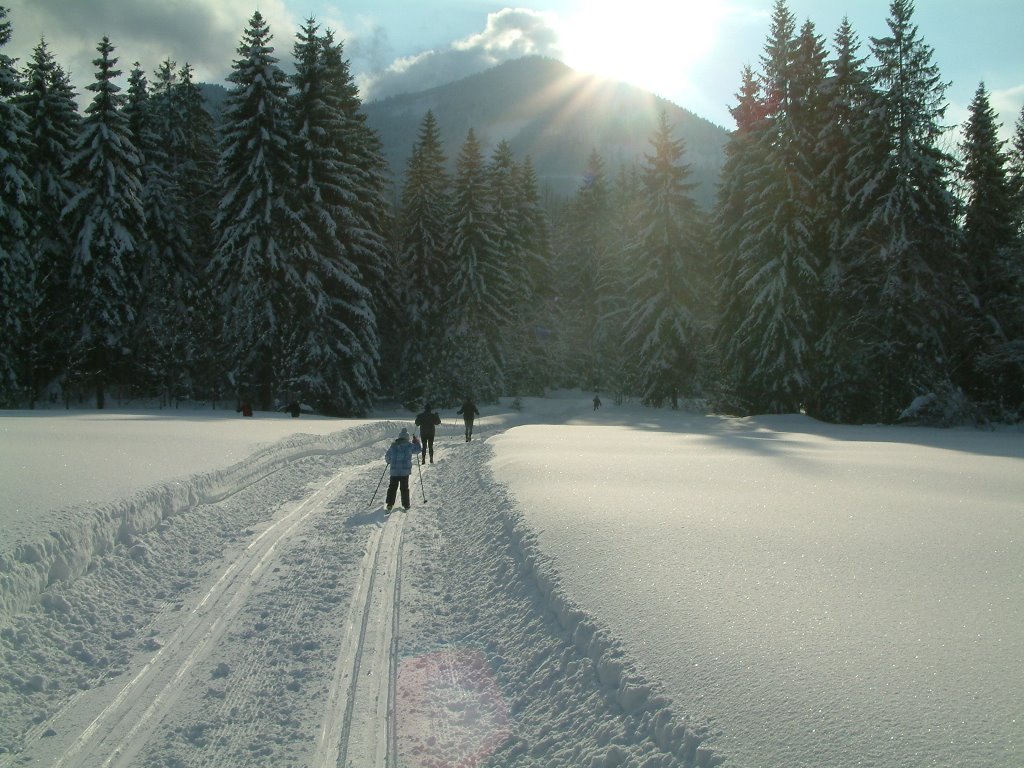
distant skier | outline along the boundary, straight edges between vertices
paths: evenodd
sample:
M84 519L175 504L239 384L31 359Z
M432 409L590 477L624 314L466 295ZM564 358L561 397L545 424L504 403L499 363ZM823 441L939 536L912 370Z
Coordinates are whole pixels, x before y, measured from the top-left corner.
M438 413L432 411L432 407L429 402L424 405L424 411L416 416L415 421L415 425L419 427L421 436L423 441L423 451L420 458L421 464L425 463L429 453L430 464L434 462L434 443L436 426L441 423L441 419Z
M463 416L465 424L465 437L466 443L470 441L472 436L474 420L480 413L472 398L466 398L457 413Z
M593 410L596 411L600 408L602 404L599 397L596 393L593 399Z
M405 510L410 509L409 477L412 471L413 456L421 453L421 447L417 438L413 437L411 441L407 428L403 428L398 436L387 450L385 454L385 460L390 468L390 482L386 497L386 509L389 514L395 504L397 492L400 487L402 505Z
M241 413L243 417L253 417L253 410L251 404L247 401L242 401L237 408L236 411Z
M287 404L283 410L291 414L292 418L299 418L301 411L301 407L297 400L293 400Z

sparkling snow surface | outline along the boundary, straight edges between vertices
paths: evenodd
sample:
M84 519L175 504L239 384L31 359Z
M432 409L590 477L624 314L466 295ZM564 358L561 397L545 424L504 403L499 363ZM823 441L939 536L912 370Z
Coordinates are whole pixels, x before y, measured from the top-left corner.
M399 765L675 766L691 762L749 768L975 766L1019 768L1024 759L1024 432L827 426L801 416L723 419L606 403L593 413L589 393L560 393L544 399L524 398L522 411L484 406L472 443L464 443L452 409L443 413L435 466L428 466L404 523L397 700ZM222 636L182 671L176 702L124 765L317 765L312 748L325 709L320 691L334 672L342 625L367 533L396 524L366 506L381 472L383 448L407 413L360 421L213 412L45 412L0 414L0 719L0 765L44 765L89 751L68 734L77 706L96 712L134 673L172 653L177 617L194 615L239 554L256 545L286 513L307 515L294 540L282 538L276 565L253 582L253 604L238 602ZM233 731L241 711L245 733Z
M712 745L734 766L947 766L966 762L1008 768L1024 762L1024 500L1024 436L1018 432L827 426L799 416L733 420L629 412L611 407L586 420L630 425L523 426L494 438L496 478L510 486L543 551L553 555L565 589L586 611L598 616L638 659L645 675L663 683L678 709L714 726Z

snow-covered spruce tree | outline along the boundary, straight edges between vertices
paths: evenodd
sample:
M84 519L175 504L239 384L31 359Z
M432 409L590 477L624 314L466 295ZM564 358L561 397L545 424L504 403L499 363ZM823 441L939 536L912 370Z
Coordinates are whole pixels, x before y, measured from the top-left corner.
M94 93L76 142L70 164L72 177L82 184L62 214L73 237L70 273L70 314L74 319L72 358L69 363L69 380L93 386L97 408L104 408L108 383L116 376L123 375L128 363L130 336L136 320L139 296L139 247L145 235L145 215L141 204L140 156L131 139L127 118L122 111L124 97L113 81L121 74L112 55L114 48L106 36L97 46L100 56L92 61L97 69L94 82L86 88Z
M450 377L451 392L445 392L446 399L455 400L464 395L472 395L480 402L490 401L502 394L504 387L500 341L502 329L508 323L509 309L500 302L510 294L509 281L497 244L499 233L491 218L490 189L481 148L471 128L457 158L451 221L449 227L452 236L451 261L450 305L442 370Z
M749 361L741 354L740 331L747 317L747 298L741 278L747 273L755 241L747 237L747 216L752 204L752 191L757 180L756 171L761 166L764 146L759 137L766 128L765 118L767 106L763 97L761 82L750 65L743 67L741 86L736 95L737 104L729 109L736 124L725 146L725 161L721 175L713 218L713 234L715 242L717 284L715 294L716 307L713 343L714 352L713 359L718 370L712 399L716 410L731 413L748 413L750 408L739 393L749 373Z
M216 241L213 225L216 205L219 198L217 179L218 157L213 119L205 104L204 96L194 80L192 67L187 62L179 70L169 98L175 113L171 135L171 165L176 175L176 182L185 211L184 220L192 253L194 272L186 317L191 341L187 352L188 368L191 378L189 385L196 399L208 398L218 400L222 384L222 366L217 351L220 301L212 282L201 278L208 272Z
M502 139L495 148L487 165L488 196L491 202L491 218L496 230L496 243L505 279L498 287L503 292L493 296L492 300L507 308L507 318L500 330L500 348L506 392L518 395L523 393L522 386L529 364L527 360L527 342L529 305L533 297L529 259L520 203L522 191L521 182L521 167L514 157L510 144Z
M351 260L359 270L362 283L370 292L372 299L372 313L358 330L366 348L374 350L372 371L367 369L365 381L359 381L357 386L371 392L376 388L380 343L377 315L384 303L384 298L391 290L385 274L387 266L391 261L391 247L385 235L391 228L389 203L387 197L387 167L379 137L367 124L358 90L343 54L343 46L335 41L329 30L323 38L325 62L331 83L326 92L333 99L337 99L339 108L345 116L342 157L354 199L347 203L347 220L339 223L339 235Z
M61 220L61 213L78 188L68 175L68 166L80 122L74 91L44 41L39 41L25 67L23 92L15 99L27 117L31 140L27 164L33 195L30 205L30 231L27 239L31 257L22 307L21 377L30 409L39 397L44 386L62 373L68 357L72 318L67 314L70 237Z
M432 111L427 110L408 161L397 220L398 244L396 249L397 273L401 282L396 288L396 301L381 318L388 344L390 368L397 373L390 385L394 387L399 401L412 406L425 398L440 402L439 395L451 385L443 385L444 375L437 367L444 343L445 317L451 305L447 292L449 281L449 226L451 215L451 181L445 169L446 159L437 121Z
M290 396L310 403L320 412L339 415L364 414L376 387L378 354L372 299L345 237L348 228L361 226L357 206L359 173L346 161L347 118L334 88L338 85L328 54L329 40L318 35L319 26L311 19L300 29L294 48L296 71L292 78L294 89L291 105L293 148L296 165L296 211L303 226L294 246L294 258L290 264L293 317L286 332L286 381Z
M814 151L823 116L821 88L825 75L823 46L809 21L796 37L793 17L783 0L776 0L770 36L762 59L766 115L756 134L760 145L753 158L760 163L748 171L747 199L736 276L738 323L724 355L733 361L733 375L740 397L754 412L795 412L816 397L815 349L821 336L822 294L820 277L825 226L820 204L818 155Z
M831 421L846 421L859 410L855 403L866 394L859 391L857 377L847 378L848 362L856 357L855 343L849 332L850 320L856 310L843 290L844 276L854 256L852 235L856 222L856 211L850 204L851 171L854 153L859 147L858 135L872 102L873 94L865 57L859 56L860 42L848 20L844 19L834 37L834 55L828 62L829 75L822 87L827 119L820 130L816 150L824 165L820 180L822 212L827 228L822 277L826 301L822 335L818 348L818 386L820 395L812 414Z
M963 159L962 177L967 195L963 233L969 295L967 332L961 339L961 374L959 378L968 394L975 400L985 404L992 417L1004 419L1024 403L1024 355L1017 347L1024 343L1024 337L1014 335L1021 330L1018 318L1021 288L1019 223L1014 211L1014 201L996 115L990 104L989 95L982 82L971 103L960 147Z
M33 196L32 184L27 172L31 145L28 118L14 98L23 90L14 61L1 51L11 38L11 24L6 20L7 8L0 6L0 337L0 406L9 406L25 398L24 364L20 352L28 341L25 308L33 302L32 257L28 241L30 230L29 206Z
M828 262L829 230L832 222L827 210L829 190L825 183L825 169L830 158L820 147L821 136L833 120L828 111L828 95L825 90L828 74L824 39L818 35L812 22L808 21L801 26L794 52L790 101L785 139L784 167L788 168L792 190L792 214L782 230L787 254L792 257L792 280L800 295L793 303L793 326L804 333L798 340L805 351L799 363L807 380L801 395L801 405L809 413L816 415L822 413L824 397L823 384L829 378L822 351L830 314L825 279Z
M853 257L843 278L843 289L855 311L847 330L855 352L846 379L861 394L850 420L893 422L917 395L948 390L950 378L949 342L962 273L954 199L948 185L953 160L940 149L946 105L944 94L947 84L941 81L932 50L919 37L910 0L893 0L890 7L889 36L870 39L876 64L871 70L875 99L857 133L858 145L853 154L851 192L855 224L850 251Z
M550 225L541 201L536 174L531 158L527 156L519 167L516 195L516 220L520 235L522 267L519 305L512 324L506 331L506 384L508 393L527 395L542 395L546 386L553 383L547 379L552 369L552 356L547 340L552 321L550 307L553 296L550 263L551 254Z
M630 288L633 276L631 246L639 240L643 224L644 192L645 182L643 169L635 163L628 166L620 166L619 172L611 185L611 239L604 251L600 267L596 298L599 313L594 349L598 357L599 378L595 388L612 394L616 402L621 403L624 398L643 391L638 358L627 347L627 320L633 308Z
M602 310L601 286L607 284L603 271L607 265L617 262L610 252L614 247L611 190L603 159L596 149L592 149L580 185L566 207L562 222L560 256L555 271L557 286L558 317L556 325L557 337L556 341L563 364L572 377L564 385L589 389L603 386L602 376L606 366L602 356L601 331L599 327Z
M1015 124L1015 129L1009 149L1007 159L1007 165L1008 181L1013 202L1013 218L1017 226L1018 233L1024 235L1024 108L1022 108Z
M130 75L125 110L133 140L142 157L143 205L146 216L146 237L140 251L142 265L139 313L133 345L139 383L166 405L186 393L191 378L188 365L192 326L189 311L195 283L195 269L185 207L179 183L179 170L172 162L180 128L175 100L175 63L166 59L156 71L156 81L151 87L140 66L135 64Z
M635 354L642 396L645 402L657 406L667 403L677 409L680 397L696 395L700 363L708 343L710 298L707 283L710 243L704 218L692 195L694 184L688 181L690 167L680 162L684 153L683 140L674 138L666 115L662 113L652 141L653 154L646 155L642 176L644 184L639 212L639 236L630 248L628 258L633 273L629 293L631 310L625 322L627 347Z
M235 396L251 399L264 410L272 408L281 385L286 351L287 324L290 319L294 274L290 259L300 226L288 199L295 187L294 159L291 148L287 79L274 57L270 30L261 14L256 10L244 32L229 79L232 84L224 106L219 171L219 184L222 196L213 226L219 237L211 266L211 277L222 300L222 351Z

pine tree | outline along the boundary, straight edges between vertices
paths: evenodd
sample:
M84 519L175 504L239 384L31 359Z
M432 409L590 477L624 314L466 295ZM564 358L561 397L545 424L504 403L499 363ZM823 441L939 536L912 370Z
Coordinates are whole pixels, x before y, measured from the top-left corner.
M197 267L201 269L203 260L208 260L214 244L212 223L217 193L216 185L218 156L213 119L206 107L202 92L194 80L192 67L186 62L179 70L168 99L174 113L171 131L170 164L177 172L177 183L186 207L185 220Z
M292 397L305 397L321 412L347 415L365 413L376 385L377 345L370 294L344 240L345 228L358 224L356 176L345 160L348 121L339 99L332 98L331 89L337 84L327 54L328 41L318 35L319 28L311 18L299 32L294 49L296 68L292 109L297 201L296 205L305 235L297 240L293 270L294 318L287 334L289 383Z
M120 75L109 39L105 36L97 46L96 82L86 87L95 94L88 108L71 159L71 175L83 184L62 213L74 238L70 276L71 314L79 324L74 334L73 359L69 367L72 376L88 381L95 389L97 408L104 408L108 381L125 367L124 359L137 313L139 293L139 249L144 233L145 217L141 202L140 158L130 136L127 120L121 110L125 99L113 81Z
M626 321L626 342L636 355L644 401L659 406L667 402L677 409L681 396L697 394L699 366L707 344L709 299L706 282L709 244L704 221L692 194L695 185L688 181L690 167L681 163L684 147L682 139L674 139L667 116L663 112L652 140L653 154L647 155L643 173L644 187L640 213L640 235L628 254L635 270L629 295L633 309Z
M74 91L61 67L56 63L45 42L41 41L34 49L25 69L25 87L17 102L28 117L28 128L31 138L27 167L32 184L31 221L28 246L31 250L30 270L23 299L22 380L27 391L26 398L32 408L44 384L60 374L69 355L68 340L71 336L71 318L65 310L69 300L68 286L70 237L61 220L61 213L78 188L68 174L69 161L80 123Z
M181 170L174 160L181 137L180 113L174 61L165 60L155 72L156 81L150 87L138 65L133 72L129 87L128 115L135 142L143 156L143 206L146 213L146 236L141 302L136 345L141 377L160 394L161 402L168 404L188 391L192 379L190 357L195 344L192 302L196 289L194 252L181 183Z
M632 245L640 240L644 224L645 188L644 170L635 164L620 167L619 172L610 188L611 213L608 234L610 239L603 250L596 296L599 314L594 345L600 376L594 388L612 392L616 402L622 402L622 398L643 392L642 372L637 358L629 347L627 339L628 330L627 321L633 308L633 300L630 289L634 273L632 259Z
M516 218L521 244L520 305L511 326L506 330L506 378L508 390L520 394L543 395L545 387L551 383L547 377L552 368L551 351L546 342L545 330L550 328L552 320L550 306L553 297L550 260L551 250L549 221L541 202L536 175L531 158L526 157L519 169L516 193Z
M501 139L492 153L486 168L489 199L491 203L490 218L496 230L495 244L500 258L503 278L490 300L507 309L507 316L499 331L499 345L506 391L519 394L521 378L524 374L525 339L527 310L532 298L529 259L521 209L521 168L514 156L509 142Z
M238 397L250 397L264 409L272 409L284 366L283 335L290 311L289 261L299 225L287 198L296 183L289 131L286 76L276 63L270 30L259 11L254 12L244 33L229 80L232 84L224 106L219 175L222 197L213 226L219 236L211 269L213 280L222 298L224 353L233 361L229 375Z
M606 289L610 287L608 268L618 260L612 253L615 245L610 184L606 172L604 160L595 148L591 150L581 183L566 210L563 254L556 274L560 319L557 325L560 354L572 376L567 385L592 389L602 386L606 366L602 353L605 347L602 320L609 310Z
M332 33L328 32L323 39L325 60L331 82L327 91L345 117L342 160L349 175L354 198L348 205L350 221L339 223L340 236L352 261L358 269L363 283L373 298L372 313L362 331L365 347L379 350L380 342L376 314L384 304L384 298L390 291L385 271L392 258L390 246L384 233L391 230L387 194L387 167L379 137L367 124L360 97L341 44L335 42ZM373 383L377 379L374 370Z
M848 20L844 19L834 37L834 57L828 62L829 76L823 86L826 120L821 129L816 150L825 162L821 177L823 219L827 222L826 244L822 268L823 290L827 298L822 338L818 348L821 398L812 414L834 421L847 420L856 410L854 404L860 396L856 379L847 380L848 361L856 357L855 343L849 334L849 325L857 307L850 305L843 289L846 272L855 255L852 237L857 221L855 209L850 203L854 154L859 146L859 137L873 98L866 58L858 55L860 42Z
M456 378L452 384L461 388L463 394L472 394L478 401L485 402L501 394L503 387L500 335L509 318L508 309L497 300L509 294L508 281L497 245L499 233L490 216L492 210L483 156L474 132L471 128L457 158L451 223L452 243L452 280L450 289L452 306L448 328L446 352L449 356L444 369Z
M422 121L417 141L408 160L398 219L399 241L397 252L398 272L402 277L398 300L389 315L394 321L388 331L389 337L398 341L391 345L396 351L394 369L399 372L395 382L400 401L411 405L425 398L436 400L443 391L452 389L452 383L444 383L443 371L437 369L439 354L444 345L445 317L451 306L447 293L450 276L448 227L451 216L451 181L445 169L446 159L438 125L433 112L428 110ZM406 312L411 310L416 318L411 331Z
M990 104L988 92L981 83L969 107L969 117L964 127L961 152L964 159L962 174L967 193L964 221L964 254L967 262L970 317L962 344L965 374L962 378L966 390L973 398L988 403L993 414L1002 418L1008 407L1024 401L1024 369L1019 361L1015 363L1012 344L1015 322L1015 306L1019 305L1020 274L1014 263L1020 241L1014 211L1014 201L1005 163L996 115Z
M1002 298L1004 302L1004 329L1008 340L1005 346L999 349L994 361L1001 367L1019 370L1024 369L1024 109L1022 109L1016 123L1011 145L1007 158L1008 179L1012 202L1011 217L1016 235L1015 242L1006 250L1003 262L1007 276L1007 282ZM1019 389L1009 395L1004 395L1005 411L1004 419L1019 422L1024 420L1024 393L1020 393L1020 386L1024 386L1024 377L1017 372L1015 380Z
M764 143L759 139L767 127L765 122L767 107L760 80L750 66L745 66L741 72L742 83L736 95L737 104L729 109L737 125L725 146L725 161L721 175L713 219L713 229L716 248L718 284L716 294L716 315L713 350L718 372L715 399L716 407L727 412L745 412L748 408L739 393L748 377L750 365L742 349L740 331L747 317L747 295L744 289L743 276L749 272L747 264L753 258L756 241L747 235L748 215L752 207L754 186L758 182L757 171L761 166Z
M795 36L795 23L783 0L776 0L772 28L762 61L764 68L765 119L758 124L756 151L746 157L758 164L746 170L746 209L740 231L723 233L734 240L739 233L739 251L731 259L737 295L729 313L736 329L724 353L734 367L732 376L747 407L755 411L795 412L813 396L816 374L813 368L814 351L820 337L821 290L820 277L824 234L819 185L820 168L814 151L822 118L821 90L825 75L823 46L809 21Z
M908 0L893 0L890 7L889 36L870 40L876 64L871 71L876 98L859 133L859 146L854 154L853 213L857 220L851 246L854 258L844 278L844 291L856 311L848 335L857 344L858 356L851 361L850 381L866 398L857 404L854 418L891 423L919 394L948 392L950 375L949 339L956 310L954 301L962 275L953 196L948 188L952 159L940 149L946 88L932 59L934 51L920 39L912 20L913 4Z
M221 369L217 333L220 323L220 297L211 281L201 278L209 272L216 241L213 224L218 195L217 172L218 157L213 119L207 108L201 90L194 80L192 67L187 62L179 69L170 100L175 113L170 146L171 166L174 170L181 200L185 208L184 221L192 251L191 256L194 272L191 294L188 299L188 335L191 340L187 351L191 380L190 385L195 398L208 397L215 400L220 397Z
M25 384L20 351L28 340L25 308L32 298L32 257L27 241L30 231L29 204L34 195L28 165L31 148L28 117L14 99L23 90L13 60L0 52L0 332L4 340L0 345L0 405L11 405L23 398ZM0 50L10 41L11 25L6 21L7 9L0 5Z

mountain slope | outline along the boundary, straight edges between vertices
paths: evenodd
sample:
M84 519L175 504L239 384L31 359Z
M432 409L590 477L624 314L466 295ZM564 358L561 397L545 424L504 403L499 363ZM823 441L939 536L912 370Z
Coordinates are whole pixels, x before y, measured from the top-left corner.
M668 101L636 87L576 72L557 60L527 56L438 88L364 103L368 124L379 134L393 175L400 180L426 111L432 109L438 121L446 154L452 166L469 129L473 128L487 155L503 139L508 141L517 158L532 157L541 186L558 195L569 195L580 185L591 150L596 149L605 161L606 171L613 178L620 167L642 162L661 111L665 111L687 149L683 160L691 165L699 199L707 205L714 197L727 131Z

